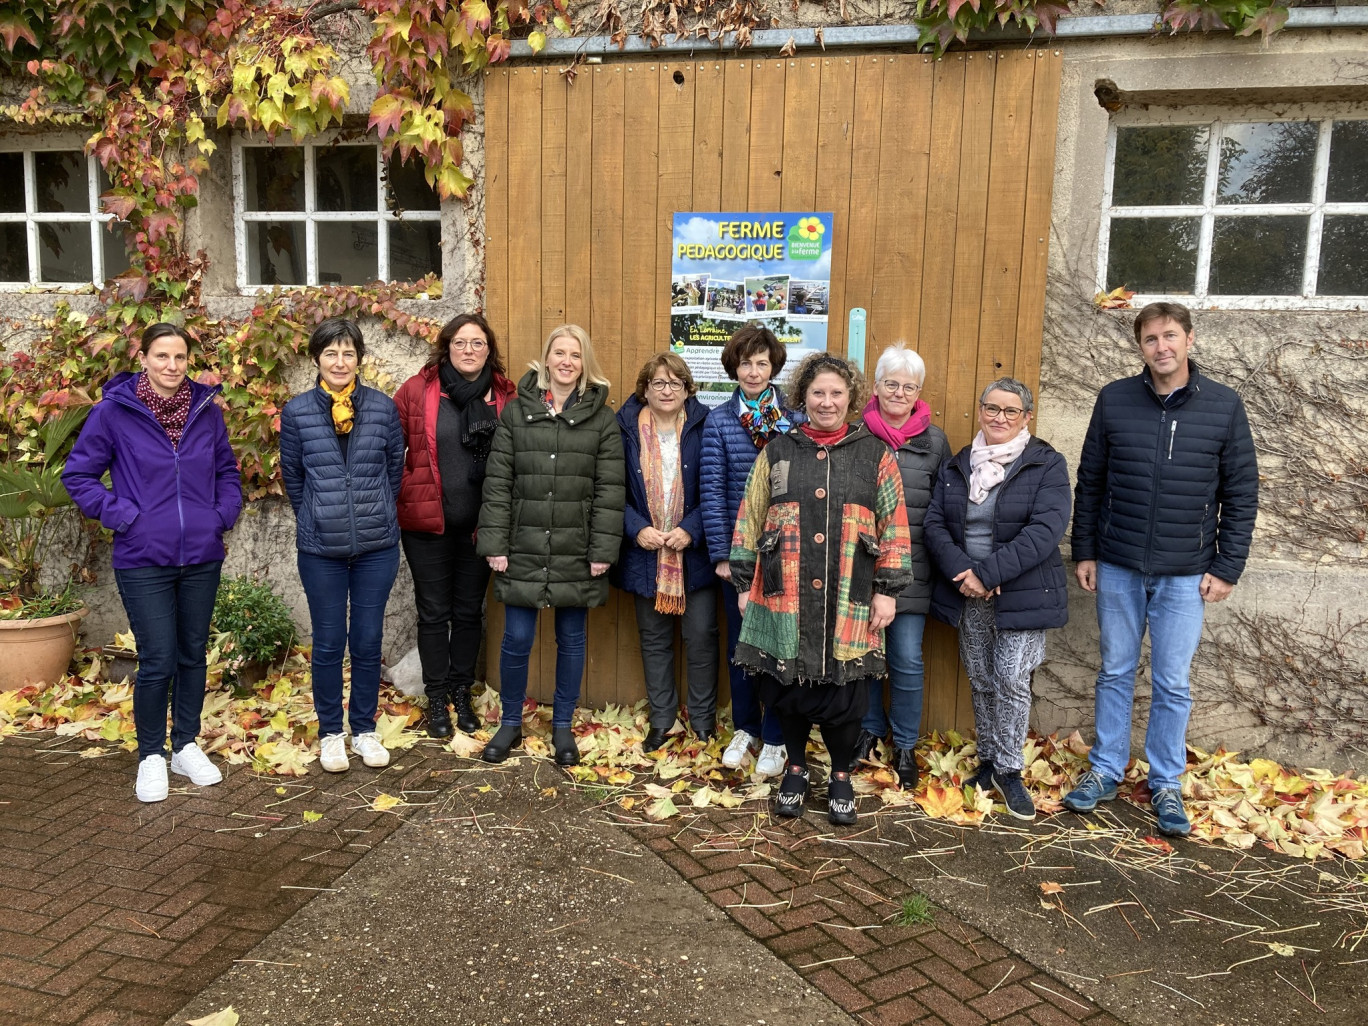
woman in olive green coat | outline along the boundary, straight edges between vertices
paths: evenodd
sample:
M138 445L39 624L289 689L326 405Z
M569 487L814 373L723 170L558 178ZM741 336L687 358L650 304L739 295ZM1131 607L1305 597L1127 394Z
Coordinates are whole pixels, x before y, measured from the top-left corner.
M552 725L557 764L576 765L579 753L571 728L584 668L588 608L605 604L610 592L606 573L620 551L625 500L623 449L614 411L607 405L609 384L595 360L589 335L577 325L564 325L552 331L543 348L542 357L520 381L516 398L505 405L488 460L477 538L477 552L486 557L495 575L495 597L505 604L505 628L500 657L502 724L481 755L486 762L501 763L520 741L529 662L540 608L554 607L557 648L556 681Z

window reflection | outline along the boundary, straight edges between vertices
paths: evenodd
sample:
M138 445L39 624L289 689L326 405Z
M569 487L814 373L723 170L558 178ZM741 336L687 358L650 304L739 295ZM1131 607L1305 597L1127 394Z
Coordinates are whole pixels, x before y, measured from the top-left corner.
M1327 296L1349 296L1364 295L1368 290L1368 215L1356 216L1327 216L1324 221L1317 293Z
M1326 202L1368 202L1368 120L1335 122L1332 131L1326 194Z
M1201 202L1206 173L1209 127L1185 125L1118 129L1113 182L1113 205L1122 206L1197 204Z
M1220 141L1217 190L1218 202L1234 204L1304 203L1311 200L1316 150L1319 126L1316 122L1294 122L1234 124L1224 127Z
M1191 294L1195 284L1200 221L1196 218L1155 218L1112 219L1107 276L1108 289L1123 286L1138 293L1159 294Z
M1210 294L1237 295L1295 295L1301 293L1309 218L1302 216L1216 217L1214 228L1209 287Z

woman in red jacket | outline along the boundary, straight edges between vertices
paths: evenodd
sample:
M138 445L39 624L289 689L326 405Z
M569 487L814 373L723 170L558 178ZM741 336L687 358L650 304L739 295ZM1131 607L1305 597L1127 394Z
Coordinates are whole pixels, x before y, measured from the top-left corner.
M474 539L486 463L498 416L516 389L506 376L494 334L482 315L467 312L452 319L441 329L433 356L395 395L407 448L398 511L403 547L413 578L418 624L418 648L429 707L428 734L439 739L453 735L449 705L455 705L459 729L470 733L480 726L469 701L482 629L483 601L490 573L486 560L476 554Z

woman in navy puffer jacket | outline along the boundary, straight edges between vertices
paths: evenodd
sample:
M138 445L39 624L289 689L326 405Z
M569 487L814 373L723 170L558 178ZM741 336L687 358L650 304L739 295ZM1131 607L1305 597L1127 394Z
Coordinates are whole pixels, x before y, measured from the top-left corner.
M290 400L282 411L280 449L282 476L297 522L298 568L310 609L313 638L312 666L314 707L318 713L322 768L333 773L348 769L342 702L343 651L349 647L351 659L351 749L369 767L387 766L390 758L376 731L384 611L398 569L400 532L396 504L403 474L405 446L397 408L388 395L358 383L357 370L366 348L359 327L349 319L331 318L321 323L309 338L308 353L319 369L318 386Z

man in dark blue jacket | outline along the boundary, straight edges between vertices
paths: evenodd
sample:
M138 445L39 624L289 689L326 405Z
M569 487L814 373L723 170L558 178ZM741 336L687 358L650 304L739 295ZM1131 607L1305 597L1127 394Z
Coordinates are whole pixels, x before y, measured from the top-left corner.
M1187 766L1185 737L1190 709L1189 668L1200 640L1205 603L1225 600L1245 568L1257 511L1258 475L1254 447L1244 407L1235 391L1200 374L1188 355L1194 340L1190 311L1180 304L1159 302L1140 310L1133 329L1146 370L1103 387L1096 402L1078 466L1072 545L1079 585L1097 595L1102 669L1096 681L1096 742L1090 754L1091 768L1062 802L1071 811L1086 812L1115 797L1129 760L1134 686L1144 632L1150 631L1152 698L1144 751L1150 767L1149 784L1160 832L1185 837L1191 829L1181 798L1181 776Z

